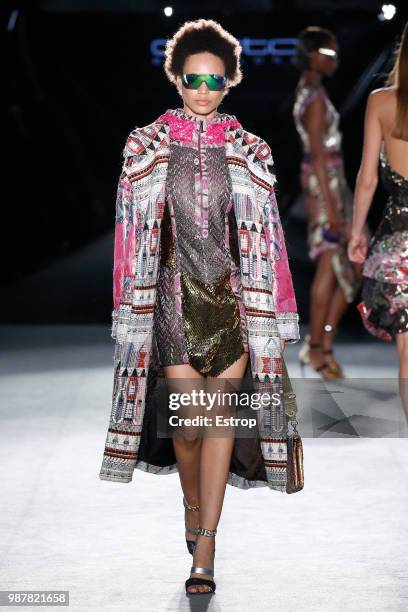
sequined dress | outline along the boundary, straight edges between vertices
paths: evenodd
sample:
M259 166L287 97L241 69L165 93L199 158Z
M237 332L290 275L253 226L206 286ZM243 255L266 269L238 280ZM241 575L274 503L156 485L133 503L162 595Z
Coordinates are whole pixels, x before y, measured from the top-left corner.
M362 301L357 306L367 330L375 336L387 341L391 341L394 335L408 331L408 178L402 176L390 167L384 148L382 148L380 156L380 165L382 182L389 195L381 220L369 245L363 271Z
M225 142L218 135L227 125L232 116L218 113L213 119L201 120L186 114L182 108L172 111L179 120L179 129L170 136L170 154L166 184L165 206L162 224L160 266L154 321L158 353L161 365L189 364L204 375L216 376L239 358L244 351L248 352L245 329L244 308L241 295L240 266L236 224L233 207L231 182L225 156Z
M326 170L330 189L342 222L343 230L351 223L353 207L353 198L345 177L341 145L342 135L339 129L339 114L329 98L324 87L320 84L316 85L307 84L301 79L296 90L293 112L294 122L302 144L303 154L300 176L308 218L307 233L308 250L310 258L314 261L323 251L332 250L331 262L339 284L343 291L347 302L352 302L358 291L361 284L361 280L347 256L347 243L344 237L337 242L331 242L325 238L324 229L327 219L324 197L311 160L309 135L303 124L303 118L309 104L316 99L323 100L326 110L322 144L324 148Z

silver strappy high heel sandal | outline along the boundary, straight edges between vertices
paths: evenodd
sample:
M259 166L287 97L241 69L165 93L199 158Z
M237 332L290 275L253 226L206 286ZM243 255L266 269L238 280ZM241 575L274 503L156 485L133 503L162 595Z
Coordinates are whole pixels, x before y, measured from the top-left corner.
M194 553L196 542L192 540L190 540L186 538L186 543L189 553L193 555ZM191 506L187 501L183 495L183 504L185 508L185 509L193 511L199 511L199 506ZM197 536L198 533L198 528L191 528L187 526L186 519L185 520L185 528L187 532Z
M196 577L191 577L185 581L186 595L206 594L210 593L214 593L216 589L216 585L214 580ZM192 565L190 573L195 573L204 574L213 577L214 575L214 568L208 568ZM208 529L200 527L199 526L198 530L198 535L203 535L209 537L215 537L217 530ZM188 591L189 587L196 585L205 585L211 588L210 590L202 591ZM215 555L215 544L214 546L214 557Z

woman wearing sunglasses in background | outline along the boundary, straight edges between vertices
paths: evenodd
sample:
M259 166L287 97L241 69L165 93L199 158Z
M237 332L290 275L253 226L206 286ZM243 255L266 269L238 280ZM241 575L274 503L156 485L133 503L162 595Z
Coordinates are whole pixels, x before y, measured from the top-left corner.
M245 131L234 116L216 111L229 89L241 81L239 42L212 19L186 22L167 43L164 69L183 99L183 108L170 109L148 126L132 130L124 150L125 160L119 186L116 217L113 337L117 339L115 358L115 382L112 410L100 478L129 483L135 467L155 474L179 472L184 498L187 549L194 556L191 574L185 585L187 593L214 592L214 541L227 483L245 489L262 486L289 493L302 489L303 481L288 487L290 450L286 450L285 411L269 407L268 429L257 438L234 439L234 435L173 436L173 440L156 438L154 422L147 426L151 413L150 375L156 358L172 391L198 390L206 376L206 389L225 389L225 380L234 391L250 365L253 379L266 391L278 380L288 380L283 354L285 343L299 340L298 317L284 238L273 187L275 178L270 169L273 163L270 147L261 138Z
M299 34L297 49L297 64L302 72L296 91L293 113L295 124L301 140L303 151L301 170L301 182L304 193L308 219L308 248L310 258L316 262L316 270L310 292L309 325L310 332L299 352L299 359L302 366L307 362L326 379L335 379L343 376L342 368L335 359L333 353L333 335L345 311L356 295L361 282L361 265L349 261L347 257L347 246L352 214L352 194L345 180L339 126L339 116L322 84L322 78L332 76L337 68L338 52L336 37L331 31L318 27L308 27Z
M364 263L363 274L362 301L357 305L366 329L376 337L389 342L396 338L399 361L399 372L400 394L408 422L408 133L408 23L404 29L394 65L384 88L373 91L368 98L365 121L363 154L355 189L355 206L351 237L348 247L349 256L352 261ZM378 183L378 163L379 159L383 185L389 195L381 220L370 243L362 230Z

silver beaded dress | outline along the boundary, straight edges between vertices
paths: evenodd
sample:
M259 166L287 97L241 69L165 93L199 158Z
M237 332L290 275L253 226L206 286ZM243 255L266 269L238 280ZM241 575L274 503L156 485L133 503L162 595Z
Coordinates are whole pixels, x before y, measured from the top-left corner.
M351 223L353 207L353 196L345 178L342 148L342 135L339 129L339 114L329 98L323 85L308 84L302 77L296 90L293 112L294 122L302 144L303 154L300 179L303 191L308 218L307 237L309 256L312 260L316 260L321 253L328 250L332 252L331 263L339 284L342 289L347 302L352 302L357 294L361 284L361 278L356 273L353 265L349 260L347 254L347 242L344 233L338 242L326 239L325 228L328 217L323 193L311 159L309 135L303 123L304 115L310 103L317 99L321 99L324 103L325 109L325 121L322 138L322 143L325 156L325 164L330 190L342 223L343 231Z
M170 133L170 149L161 237L161 256L154 322L160 366L183 364L189 364L204 375L216 376L239 358L244 351L248 352L246 337L244 310L241 296L240 267L236 222L233 207L230 178L225 156L225 141L220 135L232 116L218 113L213 119L200 120L189 115L182 109L171 110L178 120L178 129Z

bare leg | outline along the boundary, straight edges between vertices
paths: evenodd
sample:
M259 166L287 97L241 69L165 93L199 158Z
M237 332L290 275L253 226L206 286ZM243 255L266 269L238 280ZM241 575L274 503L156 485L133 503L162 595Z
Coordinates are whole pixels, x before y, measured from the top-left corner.
M324 327L322 337L322 348L324 352L324 359L331 369L337 376L342 377L344 376L343 370L335 358L333 352L333 344L334 338L339 322L349 305L345 298L344 293L340 285L337 285L331 300L327 317Z
M331 262L332 253L330 249L318 255L317 267L311 288L310 295L310 343L321 343L322 339L324 326L326 322L332 298L332 294L337 282ZM324 361L322 348L310 349L309 353L311 365L315 367L320 366Z
M405 332L396 334L396 338L399 360L399 386L401 399L406 418L408 423L408 332Z
M175 452L180 480L181 486L185 497L188 503L194 506L199 504L199 476L201 437L192 438L188 436L185 437L173 436L173 447ZM187 364L183 365L167 366L163 367L168 387L171 392L187 393L194 388L198 390L203 387L204 377L191 366ZM199 513L185 509L185 519L187 527L193 528L197 528L199 524ZM186 538L195 542L196 536L186 532Z
M349 305L345 298L342 288L337 284L336 288L330 302L327 318L324 324L330 325L334 331L337 328L340 321L347 309ZM329 332L330 333L323 333L322 345L324 350L331 350L333 343L333 334ZM354 267L358 275L361 276L362 264L355 264Z
M345 298L344 293L341 287L337 285L331 300L326 320L323 325L330 325L333 330L338 326L338 324L348 307L348 303ZM323 333L322 346L324 350L329 350L332 348L333 338L333 333ZM325 332L324 327L322 332Z
M210 433L202 438L200 474L200 526L209 529L216 529L220 519L234 442L233 427L225 437L214 437ZM214 393L227 387L231 392L231 386L240 380L244 373L249 357L248 353L244 353L239 359L216 377L208 377L206 387L207 393ZM215 538L198 535L196 541L196 546L192 565L203 567L213 567L215 546ZM187 588L190 593L198 590L202 592L209 591L209 587L202 585L194 585ZM192 573L192 577L212 578L203 574ZM221 383L223 378L227 384Z

